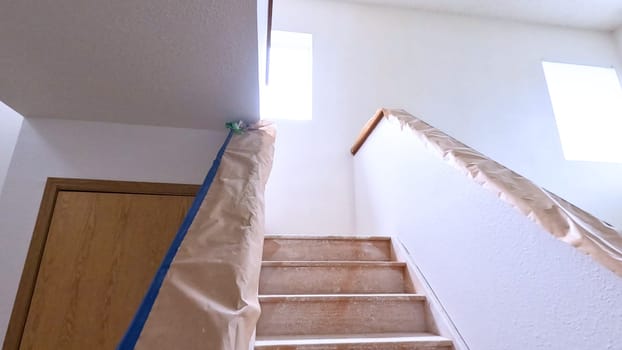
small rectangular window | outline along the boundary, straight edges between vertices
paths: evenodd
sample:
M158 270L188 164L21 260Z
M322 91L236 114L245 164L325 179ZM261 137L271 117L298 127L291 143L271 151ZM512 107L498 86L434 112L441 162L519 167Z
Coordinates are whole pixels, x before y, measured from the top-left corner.
M543 62L544 72L565 158L569 160L607 162L622 162L622 88L615 69L589 66L548 62Z
M269 75L268 84L261 90L261 113L262 119L312 120L312 34L278 31L272 31L271 38L271 46L269 54Z

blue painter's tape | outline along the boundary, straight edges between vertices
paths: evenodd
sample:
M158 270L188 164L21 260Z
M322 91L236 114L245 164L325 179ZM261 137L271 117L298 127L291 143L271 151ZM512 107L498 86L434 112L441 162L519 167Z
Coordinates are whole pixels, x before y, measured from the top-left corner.
M133 350L141 333L170 266L194 219L215 177L227 146L234 132L230 132L219 151L193 203L163 260L149 288L126 333L119 344L116 350Z

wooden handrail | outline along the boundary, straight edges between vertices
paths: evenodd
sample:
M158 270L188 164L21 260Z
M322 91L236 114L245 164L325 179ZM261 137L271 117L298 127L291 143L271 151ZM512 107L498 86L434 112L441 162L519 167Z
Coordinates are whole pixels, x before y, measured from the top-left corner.
M385 115L385 109L378 109L374 116L365 124L351 149L351 153L353 156L357 153L380 122Z

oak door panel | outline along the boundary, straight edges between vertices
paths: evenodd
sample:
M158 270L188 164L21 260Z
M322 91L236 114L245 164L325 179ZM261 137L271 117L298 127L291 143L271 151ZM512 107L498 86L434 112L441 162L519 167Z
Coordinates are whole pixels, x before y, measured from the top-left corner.
M34 291L23 334L20 349L76 349L85 350L114 349L129 324L143 297L164 255L193 201L193 197L185 196L59 191L57 198Z

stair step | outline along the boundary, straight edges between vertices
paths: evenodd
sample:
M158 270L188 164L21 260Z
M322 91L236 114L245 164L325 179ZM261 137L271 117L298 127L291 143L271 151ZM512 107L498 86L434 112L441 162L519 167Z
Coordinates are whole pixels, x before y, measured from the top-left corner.
M266 338L258 337L255 343L255 350L448 350L452 349L452 343L449 339L426 333L399 333L395 334L391 333L385 333L383 334L360 334L334 335L318 337L272 337Z
M404 293L413 292L412 288L405 282L406 264L397 262L338 262L334 261L312 262L282 262L272 261L262 263L259 290L260 294L327 294L348 293L352 294L361 293Z
M262 309L262 313L257 326L257 336L313 335L342 334L390 333L407 332L422 332L426 329L424 310L425 296L417 294L339 294L337 295L260 295L259 299Z
M358 237L334 236L318 237L287 235L279 236L267 236L264 241L263 258L264 261L391 261L391 241L390 237Z

